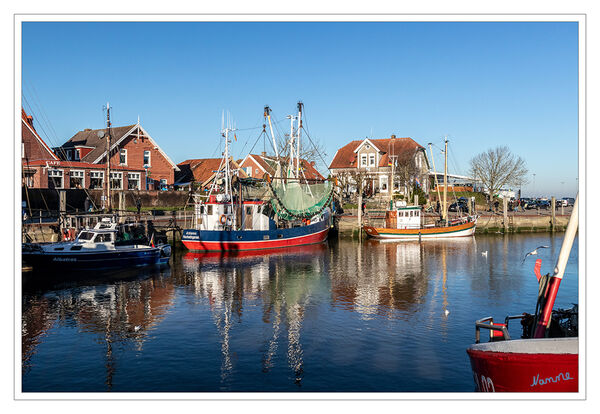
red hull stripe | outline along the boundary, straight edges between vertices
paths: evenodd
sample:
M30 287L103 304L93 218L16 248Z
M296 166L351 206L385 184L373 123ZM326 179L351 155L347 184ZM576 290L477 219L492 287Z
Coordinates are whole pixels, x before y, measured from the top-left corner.
M289 247L323 242L327 237L329 227L319 232L299 237L284 239L268 240L264 240L248 242L216 242L194 241L183 241L183 243L189 250L204 251L232 251L255 250Z
M479 391L498 392L578 392L578 354L533 354L494 352L467 349L469 355L475 382Z

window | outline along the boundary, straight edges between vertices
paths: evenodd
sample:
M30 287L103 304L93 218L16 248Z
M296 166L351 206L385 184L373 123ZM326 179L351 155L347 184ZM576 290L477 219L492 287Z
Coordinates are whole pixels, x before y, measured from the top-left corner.
M251 206L247 206L246 209L246 215L252 215L252 208Z
M387 192L388 190L388 176L383 175L385 176L380 176L379 180L380 190L382 192Z
M252 167L245 167L245 171L248 176L251 177L252 177Z
M71 170L70 173L70 188L84 188L84 171L82 170Z
M110 175L110 188L113 189L122 189L122 179L123 173L121 172L111 172Z
M33 187L34 185L34 179L35 171L27 170L25 171L24 172L24 177L23 175L24 184L29 187Z
M213 213L213 205L208 205L207 208L207 215L212 215Z
M144 167L150 166L150 151L144 151L144 156L143 161Z
M365 154L363 155L361 155L361 161L360 166L362 167L366 167L367 165L367 155Z
M61 170L48 170L48 188L63 188L63 171Z
M80 161L80 151L79 149L75 149L74 152L74 160L76 161Z
M375 165L375 154L369 154L369 167L374 167Z
M120 165L127 165L127 151L126 149L122 149L120 150L119 161Z
M255 170L255 173L258 177L259 171L259 170L257 167Z
M103 187L104 172L102 171L91 171L90 174L90 189L102 189Z
M160 179L160 189L163 190L167 190L167 180L165 179Z
M70 160L68 161L72 160L72 152L71 150L67 150L66 152L66 156L67 160Z
M140 178L140 173L128 173L127 175L128 181L128 185L127 189L130 190L139 190L141 181Z

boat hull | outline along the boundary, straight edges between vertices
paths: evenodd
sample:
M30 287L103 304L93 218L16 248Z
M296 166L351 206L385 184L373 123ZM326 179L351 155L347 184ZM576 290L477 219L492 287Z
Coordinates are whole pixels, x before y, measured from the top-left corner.
M477 390L484 392L578 392L578 338L556 338L552 339L539 339L517 340L472 345L467 351L470 361Z
M299 246L324 242L327 238L329 229L328 219L313 224L299 227L269 230L260 230L218 231L187 229L183 231L182 242L188 250L197 251L240 251L273 249Z
M382 228L378 228L370 226L364 226L365 231L369 237L382 240L410 240L467 237L472 236L475 232L476 222L467 222L467 223L446 227L436 227L416 229L404 229Z
M41 252L23 252L22 257L23 261L38 270L50 269L57 270L93 270L138 267L156 264L166 258L161 256L161 252L159 248L149 248L142 251L130 250L118 250L99 252L67 253L60 254Z

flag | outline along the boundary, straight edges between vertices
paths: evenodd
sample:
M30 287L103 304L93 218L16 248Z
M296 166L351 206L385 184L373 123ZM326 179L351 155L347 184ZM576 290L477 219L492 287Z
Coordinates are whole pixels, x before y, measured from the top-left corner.
M237 137L235 133L234 134L234 140L237 141Z
M388 160L388 166L392 166L392 161L390 160Z
M416 183L419 188L420 186L420 182L418 178L415 178L415 183Z
M153 239L154 241L154 234L153 232L150 240L150 245L153 247L155 247L154 243Z

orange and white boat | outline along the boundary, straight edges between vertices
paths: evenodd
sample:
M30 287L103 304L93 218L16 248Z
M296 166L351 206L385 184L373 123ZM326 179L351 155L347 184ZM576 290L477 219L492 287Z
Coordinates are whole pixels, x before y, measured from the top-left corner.
M395 209L386 211L385 227L377 227L365 225L363 228L369 237L382 240L411 240L467 237L471 236L475 233L477 216L471 216L461 217L454 220L442 220L439 225L435 223L429 224L423 224L422 211L420 206L400 206Z

